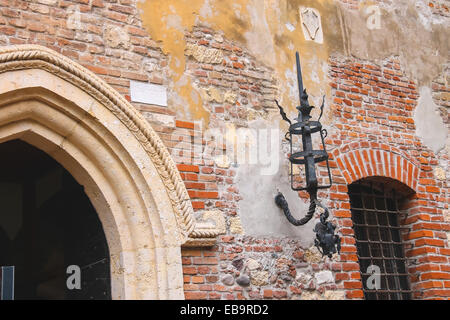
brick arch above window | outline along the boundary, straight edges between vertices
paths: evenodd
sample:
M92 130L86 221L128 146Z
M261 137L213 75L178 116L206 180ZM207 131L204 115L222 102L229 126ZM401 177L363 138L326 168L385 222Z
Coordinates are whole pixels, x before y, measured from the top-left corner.
M408 201L404 204L409 216L401 223L412 230L402 239L411 247L406 250L406 257L417 259L418 265L408 266L411 280L414 299L448 299L450 293L445 289L443 281L449 278L448 259L450 253L448 246L447 234L450 230L449 223L445 221L443 213L448 207L445 192L444 182L436 177L432 166L424 164L420 157L416 158L397 148L387 144L361 141L349 143L330 152L331 158L330 165L333 171L333 180L335 184L331 190L330 197L335 207L333 214L337 220L342 241L342 248L339 262L333 266L333 270L338 272L335 279L344 280L342 284L346 292L346 297L350 299L360 299L364 297L363 293L355 241L348 191L348 185L365 178L373 177L386 178L385 182L392 183L396 180L395 189L400 191L401 185L408 186L409 192L414 191L414 195L410 197L406 194Z
M399 181L408 186L412 190L416 191L419 180L420 172L420 166L419 162L404 152L395 147L386 144L365 142L353 142L333 151L332 154L337 166L348 185L356 181L367 177L376 176L387 177Z

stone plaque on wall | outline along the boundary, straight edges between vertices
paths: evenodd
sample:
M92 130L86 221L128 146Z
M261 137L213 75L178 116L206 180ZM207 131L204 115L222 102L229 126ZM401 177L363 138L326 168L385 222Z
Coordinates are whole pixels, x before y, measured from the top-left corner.
M300 17L302 29L306 40L313 41L319 43L323 43L323 33L322 29L320 13L316 9L312 8L300 7Z
M163 106L167 106L167 91L165 86L152 84L144 82L130 80L130 91L131 101L136 102L156 105Z

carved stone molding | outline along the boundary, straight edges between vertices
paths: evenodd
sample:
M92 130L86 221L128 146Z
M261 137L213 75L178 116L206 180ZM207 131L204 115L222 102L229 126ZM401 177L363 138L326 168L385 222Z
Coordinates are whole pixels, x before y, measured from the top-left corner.
M133 134L139 141L151 158L164 184L171 201L177 220L178 226L184 239L184 243L189 243L196 239L206 239L203 243L212 243L220 231L213 228L197 228L193 214L193 210L189 196L174 162L165 146L146 120L127 100L104 81L90 71L75 62L52 50L38 45L21 45L17 46L9 46L0 48L0 73L17 70L32 69L43 69L79 87L109 109Z
M215 237L226 233L226 224L225 219L222 212L218 210L204 211L202 215L202 220L197 222L195 232L195 236L191 236L188 240L184 245L184 247L194 247L211 246L215 244Z

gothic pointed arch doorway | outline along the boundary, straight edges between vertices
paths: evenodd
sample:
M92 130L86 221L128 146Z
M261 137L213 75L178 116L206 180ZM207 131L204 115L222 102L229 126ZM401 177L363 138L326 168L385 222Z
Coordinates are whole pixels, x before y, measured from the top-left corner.
M20 140L42 151L60 164L83 189L96 212L103 228L109 250L111 297L115 299L184 299L181 257L181 245L199 243L211 244L218 232L213 228L197 229L189 196L177 169L167 150L146 120L118 93L97 76L71 60L42 46L25 45L21 46L4 47L0 49L0 144L14 140Z
M58 300L75 299L89 299L102 300L111 298L109 266L109 250L101 223L96 212L81 186L75 180L60 164L42 151L20 140L11 140L0 145L0 189L0 202L2 206L0 217L0 266L15 266L14 299L54 299Z

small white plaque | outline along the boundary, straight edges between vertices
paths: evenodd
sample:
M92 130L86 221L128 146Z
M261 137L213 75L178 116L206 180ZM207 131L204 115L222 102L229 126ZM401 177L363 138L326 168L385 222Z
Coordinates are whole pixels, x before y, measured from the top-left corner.
M163 106L167 106L167 88L161 85L152 84L144 82L130 80L130 91L131 101L136 102L156 105Z
M305 39L311 41L322 44L323 42L323 34L321 22L321 17L319 11L313 8L300 7L300 16L301 24L303 31Z

